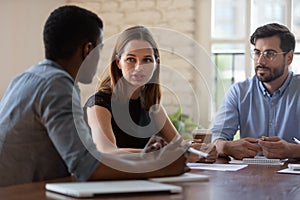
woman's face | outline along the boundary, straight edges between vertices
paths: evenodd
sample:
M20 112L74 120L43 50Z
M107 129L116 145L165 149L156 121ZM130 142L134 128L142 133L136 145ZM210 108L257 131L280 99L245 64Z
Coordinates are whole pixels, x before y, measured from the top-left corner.
M147 42L143 40L133 40L128 42L124 48L124 52L122 53L120 58L116 58L116 62L118 67L122 72L124 78L129 84L133 86L138 87L145 85L151 78L155 70L157 62L156 62L153 49L151 45Z

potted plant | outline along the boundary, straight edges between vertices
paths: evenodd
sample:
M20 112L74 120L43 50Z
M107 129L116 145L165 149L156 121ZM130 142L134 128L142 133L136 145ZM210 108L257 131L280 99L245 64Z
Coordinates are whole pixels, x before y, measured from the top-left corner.
M192 133L191 135L192 130L198 127L198 125L192 121L194 120L189 116L185 114L182 114L182 110L180 106L177 111L174 113L169 115L169 117L171 121L179 133L185 139L192 139Z

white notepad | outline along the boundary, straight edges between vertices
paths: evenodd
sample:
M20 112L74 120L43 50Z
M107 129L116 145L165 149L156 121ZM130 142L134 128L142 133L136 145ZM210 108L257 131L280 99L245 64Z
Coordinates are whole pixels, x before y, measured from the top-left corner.
M228 163L235 164L243 164L252 165L250 164L257 165L283 165L286 160L285 158L284 160L278 159L269 159L263 156L257 156L253 158L244 158L241 160L237 160L233 159Z
M45 186L46 190L74 197L91 197L103 194L133 193L154 192L161 192L178 193L182 192L182 187L173 185L155 182L150 181L146 180L127 180L125 181L108 181L86 182L76 182L54 183L47 183Z
M165 182L169 183L174 182L184 182L201 181L207 181L209 180L209 176L205 175L198 174L192 173L184 173L183 175L177 176L166 177L154 178L150 178L149 180L157 182Z
M282 163L280 159L268 159L264 158L266 159L260 158L244 158L243 161L243 163L248 164L263 165L283 165L283 161Z

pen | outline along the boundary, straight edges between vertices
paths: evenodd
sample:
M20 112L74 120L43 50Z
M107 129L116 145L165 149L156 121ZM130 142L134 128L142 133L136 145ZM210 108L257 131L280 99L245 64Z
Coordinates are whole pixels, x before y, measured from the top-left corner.
M188 150L190 152L198 155L206 158L210 155L209 154L196 149L191 147L189 147Z
M295 143L300 144L300 140L298 140L298 139L294 137L293 139Z

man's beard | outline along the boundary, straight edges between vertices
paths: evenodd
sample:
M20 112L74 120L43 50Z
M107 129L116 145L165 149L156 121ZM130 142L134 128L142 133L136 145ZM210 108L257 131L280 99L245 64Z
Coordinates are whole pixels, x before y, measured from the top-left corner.
M270 82L274 80L275 80L280 77L284 74L284 70L285 68L284 63L281 68L278 68L272 69L264 65L260 65L256 66L255 71L256 75L260 81L265 82ZM265 74L267 73L262 73L258 72L258 69L262 69L267 70L269 71L269 75Z

